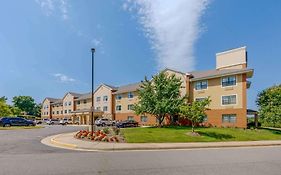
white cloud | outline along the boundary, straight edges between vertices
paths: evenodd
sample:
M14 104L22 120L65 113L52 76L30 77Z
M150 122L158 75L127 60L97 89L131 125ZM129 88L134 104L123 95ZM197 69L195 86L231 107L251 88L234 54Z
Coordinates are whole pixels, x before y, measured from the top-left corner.
M60 73L57 73L52 75L56 78L58 78L56 79L63 83L73 82L77 81L76 80L72 78Z
M67 20L69 18L68 15L68 10L69 6L67 0L35 0L35 2L39 4L43 11L47 16L49 16L53 15L58 11L60 15L63 20Z
M90 41L92 42L91 43L96 47L97 47L101 46L102 42L102 40L100 39L94 39Z
M157 56L158 69L161 69L167 67L183 71L188 71L193 70L195 65L194 48L195 43L198 38L201 31L200 18L204 12L210 0L137 0L133 1L127 0L123 5L123 9L127 9L134 8L137 12L137 16L141 25L142 25L146 36L148 37ZM128 7L129 4L132 7Z

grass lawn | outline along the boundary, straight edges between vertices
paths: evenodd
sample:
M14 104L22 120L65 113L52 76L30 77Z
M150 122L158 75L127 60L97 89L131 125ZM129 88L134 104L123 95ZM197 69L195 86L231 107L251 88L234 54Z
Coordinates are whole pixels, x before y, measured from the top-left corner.
M281 131L264 129L254 130L248 130L232 128L197 128L194 130L200 134L200 136L191 136L186 133L192 132L190 127L170 127L160 128L150 127L148 128L131 128L121 129L121 133L124 135L125 139L128 143L153 143L176 142L208 142L231 141L246 141L269 140L281 140Z
M44 127L42 126L14 126L10 127L0 127L0 130L12 130L27 129L39 129Z

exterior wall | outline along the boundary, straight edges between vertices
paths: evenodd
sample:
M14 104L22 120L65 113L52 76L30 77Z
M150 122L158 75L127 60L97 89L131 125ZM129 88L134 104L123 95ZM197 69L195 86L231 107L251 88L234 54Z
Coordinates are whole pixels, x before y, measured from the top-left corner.
M63 104L53 104L52 106L51 104L52 110L52 118L54 119L58 119L63 118Z
M132 105L138 102L138 96L137 92L132 92L133 94L133 98L128 98L128 95L129 91L128 93L116 94L114 95L115 105L114 110L116 114L116 118L118 121L117 116L117 114L124 113L134 113L134 111L130 110L128 110L128 105ZM116 106L121 105L122 110L121 111L117 111L116 108ZM116 99L117 95L121 95L122 98L119 100Z
M76 100L75 103L75 110L77 110L90 109L91 107L91 99L84 99L80 100ZM80 105L79 103L80 101Z
M51 117L51 108L50 101L47 99L45 99L42 104L41 114L41 118L44 119L50 119Z
M205 90L201 90L197 91L194 87L195 83L193 81L191 86L193 90L191 92L192 99L194 100L197 98L210 97L211 103L209 109L206 113L207 113L208 123L214 126L224 127L225 126L232 126L245 128L247 124L246 116L247 108L247 104L246 97L247 99L246 90L246 74L241 75L236 75L236 80L237 82L235 86L227 87L221 87L221 78L209 79L208 82L208 88ZM222 105L222 100L221 98L225 95L236 95L236 104L230 105ZM222 114L236 114L236 123L222 123Z
M112 117L113 110L112 105L112 93L111 89L107 87L102 85L95 91L94 98L95 101L94 102L95 109L98 109L104 112L103 117L105 117L111 119L112 119L113 115ZM104 107L107 106L107 111L103 111L103 107ZM104 100L104 97L107 96L107 101ZM100 99L100 101L97 101L98 96Z
M62 114L61 118L71 118L72 113L70 112L74 111L74 96L69 93L67 93L63 99L63 104L62 102L63 106L62 108L63 110L63 116Z
M133 112L129 113L119 113L115 114L116 120L122 120L120 121L128 120L128 116L132 116L134 120L138 122L140 126L141 125L153 125L157 124L156 118L154 116L148 115L137 115ZM141 120L141 116L147 116L147 120L146 122L142 122Z
M219 53L216 54L216 69L222 69L226 67L241 65L247 64L247 60L246 47L242 47L240 48L234 49L227 51Z
M170 70L166 70L166 73L169 75L173 75L173 74L178 78L180 78L182 82L181 88L180 92L181 90L181 96L185 96L187 93L186 88L187 90L187 83L186 85L187 77L185 74L180 73Z

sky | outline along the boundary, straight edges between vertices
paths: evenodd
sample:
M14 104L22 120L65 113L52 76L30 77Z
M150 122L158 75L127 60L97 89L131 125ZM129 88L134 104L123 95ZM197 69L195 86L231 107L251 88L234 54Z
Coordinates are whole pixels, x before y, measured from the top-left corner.
M138 82L144 79L144 76L150 76L167 67L186 72L196 70L207 70L215 68L215 53L236 47L247 46L248 56L248 67L254 69L254 76L250 79L252 85L248 92L248 107L256 109L255 102L258 92L273 85L281 83L281 1L271 0L246 1L242 0L116 0L103 1L99 0L30 0L26 1L12 0L2 0L0 9L0 96L7 96L10 102L13 96L22 95L32 96L39 103L46 97L62 98L66 92L87 93L91 88L91 48L96 48L95 57L95 86L104 83L117 86Z

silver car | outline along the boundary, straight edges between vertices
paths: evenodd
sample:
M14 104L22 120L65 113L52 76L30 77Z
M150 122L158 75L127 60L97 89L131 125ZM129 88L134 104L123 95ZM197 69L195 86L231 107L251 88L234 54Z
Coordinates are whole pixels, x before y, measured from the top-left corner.
M51 125L56 125L60 124L60 123L59 119L51 119L47 121L46 124Z
M115 125L115 121L109 120L111 119L104 118L100 118L95 121L95 125L100 126L114 126Z

